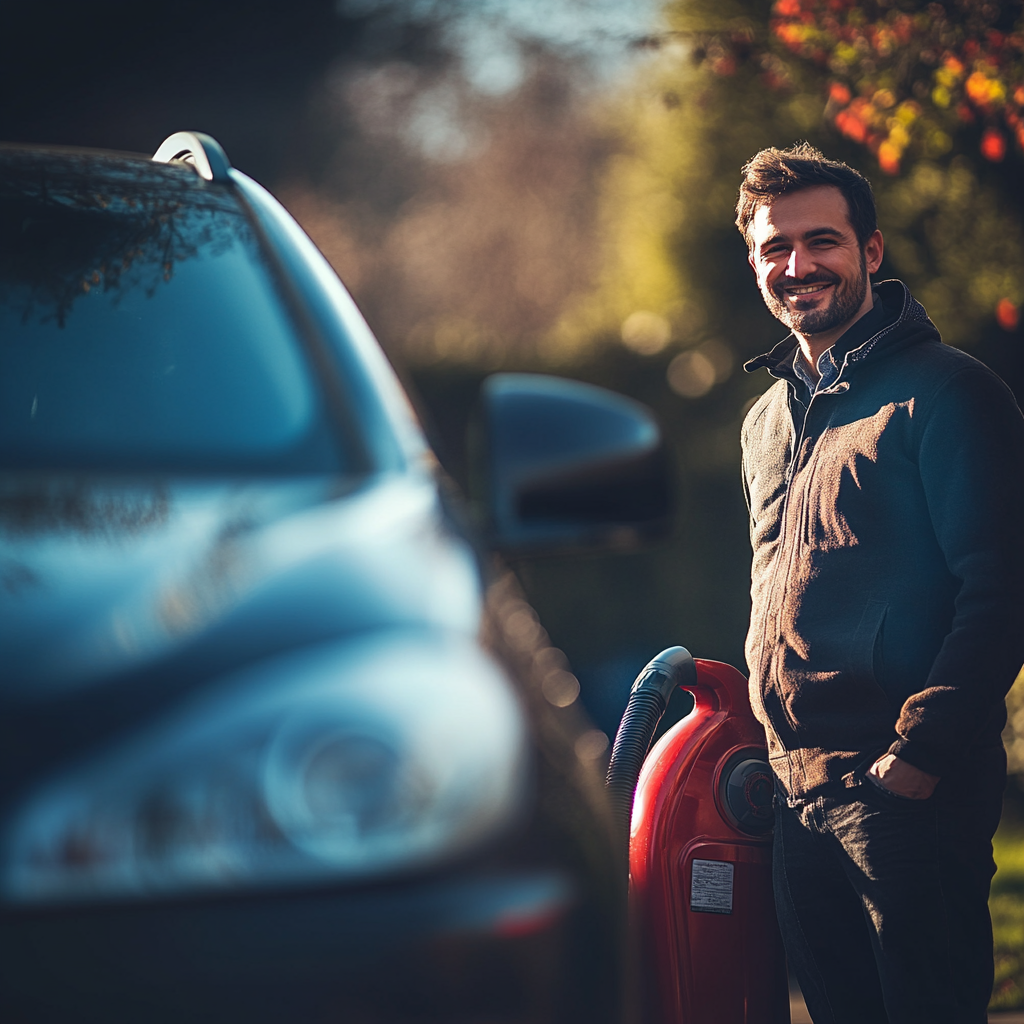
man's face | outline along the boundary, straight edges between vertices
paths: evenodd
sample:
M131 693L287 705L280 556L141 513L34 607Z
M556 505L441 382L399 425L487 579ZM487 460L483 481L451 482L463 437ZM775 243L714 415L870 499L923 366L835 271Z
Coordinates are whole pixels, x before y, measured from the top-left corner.
M841 192L833 186L816 186L777 198L770 206L758 207L750 227L751 250L749 259L765 303L774 316L796 333L807 336L835 333L858 316L869 302L868 273L877 270L882 258L882 236L877 230L861 248L849 219L847 203Z

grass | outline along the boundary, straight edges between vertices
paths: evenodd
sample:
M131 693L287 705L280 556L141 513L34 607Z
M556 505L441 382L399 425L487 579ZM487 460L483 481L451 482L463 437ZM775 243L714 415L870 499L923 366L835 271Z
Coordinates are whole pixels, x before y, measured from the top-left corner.
M997 1011L1024 1008L1024 823L1013 816L1004 815L1004 821L997 832L993 842L997 872L993 881L990 908L993 924L996 965L995 984L990 1008Z

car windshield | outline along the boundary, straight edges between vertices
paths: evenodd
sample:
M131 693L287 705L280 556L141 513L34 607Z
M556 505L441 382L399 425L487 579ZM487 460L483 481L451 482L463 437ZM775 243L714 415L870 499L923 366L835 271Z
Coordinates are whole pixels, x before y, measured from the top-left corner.
M0 464L11 467L135 470L256 470L314 471L342 469L344 460L326 420L304 349L247 215L229 188L205 182L190 169L119 157L0 149Z

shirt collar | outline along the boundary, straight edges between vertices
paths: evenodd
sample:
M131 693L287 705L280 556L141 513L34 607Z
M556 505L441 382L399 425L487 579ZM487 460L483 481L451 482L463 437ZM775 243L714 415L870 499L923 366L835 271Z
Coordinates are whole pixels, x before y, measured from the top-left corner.
M820 354L817 363L818 379L815 380L810 371L799 347L794 350L792 365L794 372L806 387L811 396L819 389L829 388L835 382L839 375L839 369L833 356L834 345Z
M847 355L874 335L886 320L887 314L877 293L873 291L873 307L861 317L830 347L819 356L817 361L818 379L814 379L798 345L793 346L792 355L783 362L806 388L808 397L832 386L839 377Z

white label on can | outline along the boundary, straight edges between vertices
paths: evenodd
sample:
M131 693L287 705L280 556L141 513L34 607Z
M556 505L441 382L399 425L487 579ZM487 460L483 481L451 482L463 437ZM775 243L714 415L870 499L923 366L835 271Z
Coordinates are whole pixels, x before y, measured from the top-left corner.
M692 863L690 909L694 911L727 914L731 914L733 907L734 865L728 862L695 859Z

